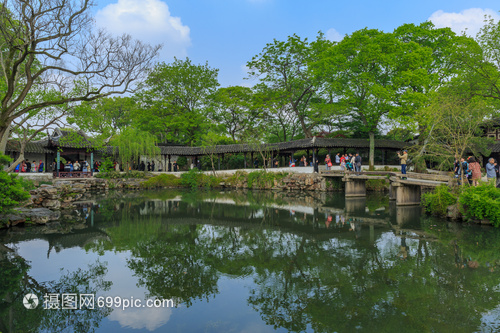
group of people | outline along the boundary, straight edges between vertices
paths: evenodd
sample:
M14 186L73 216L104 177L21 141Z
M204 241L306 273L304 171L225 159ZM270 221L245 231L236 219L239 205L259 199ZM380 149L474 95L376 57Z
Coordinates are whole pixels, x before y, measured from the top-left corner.
M20 173L18 172L26 173L31 172L35 173L36 172L42 173L45 171L44 167L45 169L44 163L40 160L38 165L34 159L31 163L27 158L25 161L23 161L17 165L14 171Z
M362 158L359 153L353 154L343 154L337 153L335 157L335 164L339 165L342 172L348 171L361 172ZM333 163L331 159L329 153L325 159L326 170L331 170Z
M462 158L455 157L454 170L455 178L457 178L458 185L462 185L462 179L464 183L467 182L471 185L476 186L479 184L479 180L483 177L482 176L481 166L474 156L471 156L466 159L462 157ZM494 158L490 158L485 166L486 172L486 176L489 181L494 182L498 186L500 179L500 172L498 162Z
M308 161L304 154L300 159L298 165L297 164L297 160L292 157L290 158L289 163L289 167L297 167L295 166L301 167L305 167L312 164L308 162ZM276 161L276 167L278 167L277 160ZM310 157L310 160L312 160L312 157Z

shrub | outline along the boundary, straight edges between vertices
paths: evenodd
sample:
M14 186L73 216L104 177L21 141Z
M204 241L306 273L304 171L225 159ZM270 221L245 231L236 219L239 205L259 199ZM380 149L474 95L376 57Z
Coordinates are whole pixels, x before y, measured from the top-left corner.
M0 153L0 213L4 213L10 211L11 208L17 206L21 202L27 200L30 196L30 195L23 186L23 184L28 184L27 182L19 178L14 174L10 174L2 170L4 165L8 164L11 160L10 158Z
M142 171L130 171L127 173L122 173L112 170L113 171L95 173L94 176L97 178L111 179L128 178L146 178L146 173Z
M370 191L384 191L389 189L389 184L383 179L370 179L366 181L366 189Z
M181 168L187 165L188 163L188 161L186 157L185 156L181 156L179 157L178 157L176 162L177 162L178 167Z
M156 176L149 179L148 180L141 183L141 187L146 188L170 187L177 187L181 186L181 179L180 179L173 175L169 174L163 174Z
M198 170L199 169L193 168L195 169L190 169L189 171L182 174L180 180L181 178L181 184L188 187L195 188L200 187L200 185L202 181L203 173Z
M248 188L251 189L255 186L259 188L264 188L267 186L274 186L274 180L280 181L289 174L283 172L279 173L259 171L254 171L248 174L247 183Z
M187 186L192 188L205 187L215 187L219 185L223 180L221 177L217 177L212 175L207 175L195 168L186 172L181 175L180 182L183 186Z
M488 219L496 227L500 226L500 190L490 183L486 183L475 187L464 187L460 196L459 201L461 205L463 215L468 219Z
M447 185L444 184L437 187L431 192L423 194L421 198L422 203L425 208L426 212L436 215L445 216L447 215L447 207L457 203L457 194L452 192Z

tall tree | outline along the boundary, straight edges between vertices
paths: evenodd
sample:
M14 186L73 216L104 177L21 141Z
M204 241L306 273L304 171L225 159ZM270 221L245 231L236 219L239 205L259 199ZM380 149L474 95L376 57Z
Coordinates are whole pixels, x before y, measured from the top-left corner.
M246 130L251 127L258 126L260 122L260 109L255 106L253 93L251 88L239 86L233 86L225 88L219 88L212 98L210 117L216 122L222 124L226 133L230 136L235 143Z
M475 41L469 41L468 45L458 50L457 56L462 59L464 66L468 70L464 81L469 83L470 89L477 95L491 99L500 105L500 21L496 22L490 17L478 34Z
M489 156L488 145L493 139L484 137L484 129L488 121L492 119L497 110L483 98L473 94L465 84L452 82L446 86L441 88L438 93L434 95L428 106L421 110L421 119L426 121L422 127L426 130L419 134L426 139L411 148L414 153L414 162L419 163L424 158L431 160L439 165L443 169L449 170L452 165L455 156L464 157L466 153L478 156Z
M254 106L262 111L260 113L263 120L261 124L262 133L266 142L284 142L293 140L300 132L300 125L297 116L289 102L281 97L281 93L270 88L264 84L257 84L254 88Z
M209 98L216 90L219 85L217 78L219 69L211 68L208 64L202 65L193 64L191 59L182 60L176 59L171 64L161 63L157 64L149 73L147 78L137 94L138 108L134 114L134 123L141 128L157 136L159 140L167 140L172 142L194 144L200 141L201 136L208 125L207 118L207 107L209 103Z
M0 92L0 152L4 152L13 120L31 111L53 106L63 105L72 102L91 100L115 93L123 93L130 90L131 86L152 63L159 50L159 46L153 47L134 40L128 35L114 37L102 30L94 30L91 12L92 0L3 0L0 6L0 55L1 79L3 88ZM37 97L28 102L26 97L31 94ZM38 93L48 91L53 93Z
M396 38L394 34L371 29L362 29L346 37L340 42L327 50L321 60L312 66L319 78L326 81L329 89L335 96L335 103L349 112L361 121L363 131L369 134L370 144L369 164L372 169L374 162L375 135L379 125L387 118L395 118L400 117L421 97L422 92L407 88L413 85L419 86L428 84L429 78L426 70L431 60L431 50L412 42L403 42Z
M251 78L259 78L260 82L268 87L272 91L278 94L282 100L287 102L299 121L302 131L306 137L313 137L312 130L316 124L311 118L311 110L309 106L310 101L316 93L318 87L313 75L311 75L308 65L312 62L317 60L317 56L331 43L320 34L315 42L310 43L307 38L302 39L296 35L291 36L285 41L281 41L275 40L265 46L262 52L255 56L247 63L247 67L250 69L249 74Z
M90 133L94 133L105 139L117 134L131 123L131 115L136 105L135 100L131 97L108 97L89 102L85 102L75 107L67 118L68 124L74 124L84 131Z

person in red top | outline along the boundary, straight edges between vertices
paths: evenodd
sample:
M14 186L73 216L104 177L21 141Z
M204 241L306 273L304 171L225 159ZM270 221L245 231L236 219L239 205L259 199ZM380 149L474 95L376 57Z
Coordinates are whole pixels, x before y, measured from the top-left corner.
M478 182L481 178L481 169L480 165L475 159L472 155L468 160L469 164L469 168L471 171L472 175L471 177L473 186L477 186L478 184Z
M331 156L327 154L325 160L326 170L331 170L332 163L330 157Z

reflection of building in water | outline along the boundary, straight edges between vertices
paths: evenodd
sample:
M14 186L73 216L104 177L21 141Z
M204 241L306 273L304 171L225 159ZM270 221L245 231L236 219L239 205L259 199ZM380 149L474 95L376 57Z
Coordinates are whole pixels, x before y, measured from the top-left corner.
M167 214L175 210L174 208L178 207L178 203L182 200L180 196L173 199L166 200L152 199L144 202L142 206L139 211L140 215L163 214Z
M14 234L9 234L8 243L18 243L38 239L46 240L48 243L47 259L48 259L53 248L57 253L64 249L75 248L75 247L84 248L90 244L93 244L100 241L111 241L110 237L103 231L96 228L86 228L84 229L75 229L68 233L54 233L44 234L36 233L36 229L33 233L26 232L22 232Z

